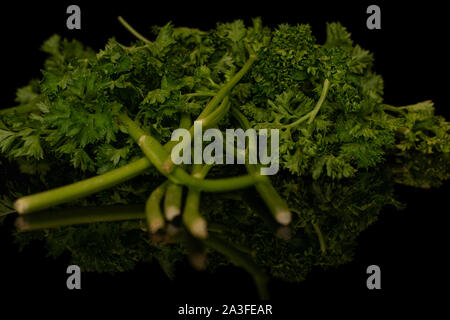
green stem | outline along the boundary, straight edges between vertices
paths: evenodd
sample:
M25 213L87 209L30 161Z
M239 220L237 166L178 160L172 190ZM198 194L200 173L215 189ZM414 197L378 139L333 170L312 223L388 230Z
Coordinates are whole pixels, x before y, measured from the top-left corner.
M229 105L229 100L228 96L226 96L219 107L204 118L200 120L200 116L196 121L201 121L202 126L202 130L210 128L216 125L228 112L230 104ZM167 174L172 172L175 166L172 160L171 155L163 162L163 169ZM171 140L164 146L166 151L170 152L174 146L179 143ZM189 131L191 138L194 136L194 126L190 126Z
M403 115L405 114L404 110L400 107L390 106L392 105L383 104L383 108L386 110L402 114Z
M207 229L207 223L205 219L201 215L199 212L200 198L200 191L196 189L189 188L185 203L184 210L182 216L183 223L192 235L197 238L204 239L208 236Z
M312 122L316 116L322 105L325 100L329 87L330 83L328 79L325 79L321 94L320 98L315 107L311 112L310 118L309 119L308 124L312 123Z
M147 44L151 45L153 43L138 32L120 16L119 15L118 19L121 24L132 34L138 39L141 40Z
M294 122L285 126L286 127L294 127L307 120L308 120L308 124L311 124L315 118L322 105L325 100L329 87L330 83L329 83L328 79L325 79L321 94L321 95L313 110L312 110Z
M135 121L131 120L125 113L120 113L118 116L119 121L124 124L127 129L128 133L137 143L143 152L154 166L161 172L164 173L162 169L163 159L167 158L167 153L162 145L152 136L147 134L137 125Z
M218 252L228 258L232 263L245 269L252 276L258 291L258 293L261 299L265 300L269 299L268 288L267 290L268 277L264 271L254 261L252 257L235 248L230 244L219 238L211 235L206 239L202 242L208 247Z
M255 54L250 54L249 58L240 70L233 76L229 82L222 87L214 97L213 97L199 116L198 120L202 119L212 112L218 105L224 97L228 95L233 87L237 84L248 71L257 58Z
M261 177L262 181L255 184L255 187L275 219L279 224L286 225L290 223L292 215L285 201L278 193L271 183L270 179L266 176L260 175L260 170L261 166L256 164L247 164L247 170L249 174ZM247 118L236 108L232 108L232 114L239 123L245 131L251 127L249 122Z
M207 129L216 126L223 118L228 112L230 107L229 98L227 95L222 101L221 105L216 109L207 115L203 118L198 117L195 121L201 121L202 123L202 129ZM192 136L194 133L194 127L192 126L189 131Z
M210 128L215 126L227 113L229 109L228 97L225 97L219 107L201 120L199 116L195 121L202 121L202 130ZM178 144L178 142L170 140L164 146L166 151L170 152L174 146ZM194 126L189 125L189 132L192 138L194 134ZM167 162L171 161L171 157L165 161ZM165 164L164 167L168 166L168 164ZM167 172L170 172L170 170L166 169Z
M168 221L172 221L176 216L180 215L181 211L182 195L183 193L182 186L171 182L169 182L166 191L164 199L164 215Z
M261 197L265 203L275 219L278 223L285 226L289 224L292 219L292 215L285 201L278 193L271 183L268 177L265 182L259 182L255 184L255 187ZM250 173L257 171L259 166L253 165L248 166Z
M214 92L197 92L193 93L189 93L184 95L189 98L194 97L198 97L198 96L202 97L206 97L211 96L213 97L217 94Z
M132 178L142 173L150 167L150 161L146 158L142 158L138 160L116 169L110 171L106 173L61 187L20 198L14 203L14 207L20 215L43 209L63 203L78 199L106 189Z
M180 128L189 129L191 127L192 123L191 119L190 114L186 113L182 113L180 117L180 122L179 126Z
M204 179L212 167L214 165L210 164L204 164L202 165L193 165L193 167L192 176L199 179ZM199 166L199 168L196 167Z
M310 112L308 113L292 123L289 124L284 127L291 128L289 127L294 127L307 120L310 118L311 113Z
M181 207L183 190L183 186L170 182L167 187L164 199L164 214L167 220L171 221L177 216L181 213ZM191 127L191 118L189 114L183 113L180 118L180 128L187 129ZM165 149L169 151L166 143Z
M249 175L218 179L204 180L196 178L190 177L188 174L187 177L184 177L185 183L186 186L196 188L201 191L208 192L223 192L241 189L249 187L262 180L261 177Z
M165 193L167 185L167 181L156 188L151 194L148 199L146 203L145 211L148 225L150 233L156 233L159 229L163 228L165 224L163 215L161 211L160 205Z
M73 208L68 208L56 210L48 210L31 215L23 215L18 217L14 223L19 231L27 231L41 229L53 228L65 226L84 224L100 222L105 222L129 220L145 219L144 209L144 205L113 205L111 206L81 207Z
M194 237L204 239L208 236L207 229L207 224L206 220L202 217L199 211L200 203L200 199L201 195L199 190L193 188L189 188L185 203L183 214L182 216L183 222L186 227ZM199 179L204 179L206 176L211 166L205 165L205 166L194 164L191 175Z

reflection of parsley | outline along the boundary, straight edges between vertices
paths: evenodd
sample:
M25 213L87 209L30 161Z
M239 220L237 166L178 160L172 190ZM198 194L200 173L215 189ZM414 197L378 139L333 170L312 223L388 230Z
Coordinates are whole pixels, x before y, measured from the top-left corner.
M181 239L186 252L195 252L199 266L204 246L214 249L254 274L260 289L265 277L255 269L255 261L267 267L272 274L300 281L312 265L333 265L349 260L356 235L373 221L382 204L393 202L390 192L381 188L372 173L388 159L395 159L395 181L425 187L434 185L448 177L449 123L435 114L431 100L398 108L383 102L383 79L373 71L373 55L354 43L346 29L338 23L328 23L326 43L318 44L308 25L281 25L273 30L263 26L260 19L254 19L252 27L245 27L242 21L219 23L215 29L207 31L175 27L171 24L154 28L155 39L150 41L119 19L139 40L127 47L113 38L97 53L76 41L66 41L55 35L43 43L42 50L48 54L40 81L34 80L17 91L16 107L0 111L0 151L2 166L19 168L21 178L13 179L11 172L2 172L8 182L0 200L0 212L8 212L13 200L21 196L14 207L22 214L69 202L80 207L147 202L147 226L139 226L152 232L153 241L159 228L169 232L175 216L183 214L182 221L187 232ZM276 128L280 130L280 174L271 178L259 175L256 166L247 166L247 176L241 166L175 166L168 157L174 144L170 139L172 132L179 127L190 129L194 118L201 120L204 127ZM58 255L68 247L74 260L91 270L104 271L128 270L137 262L157 258L167 272L182 252L178 244L158 247L137 229L123 230L123 224L109 223L80 227L65 227L44 235L53 255ZM239 201L199 193L229 191L254 185L270 214L260 221L263 214ZM294 216L292 241L287 245L270 233L286 238L292 211ZM23 195L50 189L47 193L23 197ZM432 156L418 163L426 155Z
M16 234L16 241L22 248L33 240L44 240L50 257L57 257L66 252L70 253L72 263L82 266L83 270L90 272L107 273L113 273L131 271L137 263L150 262L156 259L161 265L168 276L173 279L174 273L173 269L175 262L182 259L182 251L180 245L175 244L160 246L151 244L146 233L141 231L139 222L127 222L119 223L109 222L107 223L95 223L87 225L56 228L46 232L38 231L31 233Z

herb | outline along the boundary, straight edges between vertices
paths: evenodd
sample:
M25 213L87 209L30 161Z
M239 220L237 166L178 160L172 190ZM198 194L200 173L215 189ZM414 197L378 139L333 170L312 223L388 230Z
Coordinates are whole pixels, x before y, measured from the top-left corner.
M313 265L336 265L349 260L356 236L376 219L376 215L384 204L396 203L391 193L392 176L397 182L422 187L435 186L448 177L449 123L442 117L435 115L432 101L398 107L383 102L383 79L373 71L373 54L354 44L346 29L338 23L327 24L327 42L318 45L308 25L281 25L274 29L264 27L258 17L249 28L239 20L229 23L219 23L215 29L207 31L168 25L153 28L156 36L152 42L132 28L122 17L120 21L138 40L127 47L113 38L97 53L78 42L65 40L56 35L47 40L41 49L48 54L40 80L34 80L16 92L18 106L0 111L0 155L6 183L0 203L2 212L9 213L15 209L20 215L60 205L87 209L67 212L68 220L42 215L21 216L16 223L22 230L121 219L143 219L135 211L111 216L104 213L103 206L145 204L146 226L138 222L93 224L89 226L59 228L43 236L56 256L74 240L78 244L70 246L74 260L96 271L130 270L136 261L148 261L153 254L169 275L173 274L169 266L183 254L202 257L206 248L212 248L252 273L262 296L267 277L257 266L263 266L272 275L294 281L302 280ZM170 141L171 133L179 127L192 130L193 119L202 120L202 128L280 129L280 173L270 178L259 174L259 165L207 165L179 166L174 164L169 155L176 142ZM234 190L255 186L264 206L252 196L241 197ZM96 229L99 236L92 240L88 233ZM141 244L136 248L131 243L136 240ZM150 232L150 240L142 230Z

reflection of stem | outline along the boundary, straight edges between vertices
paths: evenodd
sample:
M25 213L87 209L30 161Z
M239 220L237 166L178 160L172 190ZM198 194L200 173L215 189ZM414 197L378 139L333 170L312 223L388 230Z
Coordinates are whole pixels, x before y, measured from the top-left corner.
M322 233L319 227L316 223L312 222L311 222L316 233L317 234L320 245L320 248L323 255L325 255L326 251L326 246L324 238Z
M287 241L291 239L291 229L287 226L281 225L275 220L271 214L260 200L255 198L249 191L244 193L244 199L240 199L241 201L245 201L250 208L261 217L264 222L269 230L274 233L277 237Z
M205 240L202 241L206 246L220 253L229 259L233 263L245 269L252 276L258 291L258 293L261 299L265 300L269 299L269 295L267 287L268 278L265 272L254 261L251 256L244 253L225 241L212 235L208 235L210 236Z
M33 215L27 215L19 216L14 223L19 231L27 231L91 223L102 222L107 222L127 220L140 220L145 219L145 211L143 203L142 205L122 205L72 208L66 208L58 210L52 210L42 211ZM265 272L256 264L251 256L238 249L234 246L219 238L210 234L207 239L202 241L206 246L220 253L229 259L232 263L243 268L250 273L254 281L261 299L269 299L267 286L268 278ZM220 225L219 230L223 229Z
M26 215L20 216L16 219L15 224L19 231L25 231L74 225L91 223L128 220L145 219L145 214L144 205L115 205L111 206L82 207L72 208L56 209L44 211L31 215Z

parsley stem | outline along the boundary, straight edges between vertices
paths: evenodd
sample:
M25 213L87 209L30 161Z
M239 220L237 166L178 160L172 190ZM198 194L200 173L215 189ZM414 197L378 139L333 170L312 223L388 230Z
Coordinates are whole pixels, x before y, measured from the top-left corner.
M315 107L311 112L310 119L309 117L308 124L312 123L312 122L320 109L322 105L325 100L329 87L330 83L328 79L325 79L320 97Z
M329 83L328 79L325 79L321 94L321 95L313 110L312 110L294 122L285 126L286 127L294 127L307 120L310 125L316 116L322 105L325 100L329 87Z
M212 96L212 97L216 95L216 93L214 92L208 92L204 91L202 92L198 92L185 94L185 96L189 98L194 97L205 97Z
M227 113L229 109L228 96L226 96L222 101L222 102L218 108L209 114L203 119L197 118L197 121L202 120L202 129L210 128L216 125ZM170 156L164 161L163 168L166 173L170 173L173 169L175 165L174 164ZM164 146L166 151L171 152L172 149L178 142L170 140L172 141L167 142L165 146ZM191 137L195 136L194 135L194 126L191 126L189 130Z
M207 228L207 224L206 220L202 217L199 211L200 203L200 199L201 195L199 190L194 188L189 188L185 203L184 209L182 217L184 224L193 236L201 239L205 239L208 235ZM211 166L207 165L202 165L194 164L191 175L199 179L204 179L208 172Z
M400 107L390 106L392 105L383 104L383 108L386 110L402 114L403 115L405 114L404 110Z
M181 213L181 208L183 189L181 185L173 183L174 182L169 182L166 191L164 198L164 214L167 220L171 221L177 216ZM191 127L191 116L187 113L182 113L180 119L180 128L187 129ZM168 149L166 148L167 144L166 143L165 147L167 151Z
M174 182L169 182L166 191L164 198L164 215L168 221L172 221L176 216L180 215L181 211L181 206L183 190L181 185L173 183Z
M150 167L150 161L146 158L142 158L138 160L116 169L110 171L103 174L61 187L20 198L14 203L14 207L20 215L43 209L63 203L78 199L111 187L134 177L142 173Z
M263 176L267 181L255 183L255 187L259 194L278 223L285 226L289 224L292 219L292 215L284 199L279 195L277 191L273 186L268 177ZM249 173L253 173L258 172L260 166L254 165L248 165Z
M164 219L160 206L162 199L164 196L167 185L167 181L156 188L151 194L148 199L146 203L145 211L148 225L150 233L156 233L159 229L163 228L165 224Z
M292 215L285 201L278 193L271 183L270 179L266 176L263 176L259 174L260 165L254 164L247 164L247 170L249 174L261 176L262 181L255 184L255 187L263 200L272 214L275 220L279 223L283 225L288 225L291 221ZM232 113L233 117L237 120L243 129L246 130L251 127L249 122L247 118L236 108L232 108Z
M287 125L285 127L289 128L290 127L294 127L307 120L310 118L311 113L310 112L300 118L294 122Z
M152 136L146 133L138 126L136 122L131 119L124 113L120 113L118 116L118 120L125 126L127 130L129 135L135 140L143 152L154 166L161 172L163 172L162 168L163 160L168 156L162 145ZM173 181L178 183L180 181Z
M141 40L147 44L151 45L153 43L138 32L124 19L120 16L119 15L118 19L121 24L132 34L138 39Z
M189 129L191 127L192 123L191 118L189 113L181 113L180 120L179 128Z
M257 59L256 55L250 54L249 58L240 70L231 78L229 82L224 85L210 101L206 106L199 116L197 120L200 120L204 118L214 110L219 104L223 98L229 94L231 90L243 77L249 70L252 65Z

